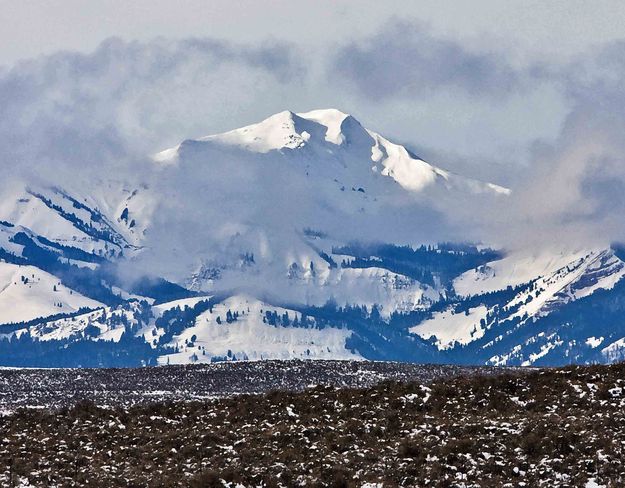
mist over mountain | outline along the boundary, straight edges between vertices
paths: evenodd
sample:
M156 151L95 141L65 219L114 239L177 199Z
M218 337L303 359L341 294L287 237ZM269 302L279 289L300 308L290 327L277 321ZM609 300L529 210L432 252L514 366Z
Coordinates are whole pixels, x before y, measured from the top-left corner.
M0 206L0 263L2 319L0 349L7 366L77 366L163 364L268 358L371 359L492 364L560 364L568 362L609 362L623 357L625 332L618 321L625 266L619 246L529 245L501 248L471 239L487 228L477 227L460 241L457 233L483 217L514 206L514 190L451 172L422 160L406 148L363 126L355 117L333 108L299 113L284 110L254 124L218 134L184 140L169 149L154 150L137 163L109 176L95 169L92 179L85 170L68 179L66 173L42 175L28 183L7 185ZM597 306L602 318L597 326Z
M424 22L386 17L356 36L346 36L328 50L282 34L253 42L201 37L143 39L135 42L111 37L90 51L63 51L23 60L0 71L0 159L3 171L0 203L0 350L12 365L129 365L276 357L355 358L490 364L561 364L571 362L609 362L623 357L625 333L621 324L623 260L623 155L622 41L614 39L560 56L512 49L510 44L450 34Z

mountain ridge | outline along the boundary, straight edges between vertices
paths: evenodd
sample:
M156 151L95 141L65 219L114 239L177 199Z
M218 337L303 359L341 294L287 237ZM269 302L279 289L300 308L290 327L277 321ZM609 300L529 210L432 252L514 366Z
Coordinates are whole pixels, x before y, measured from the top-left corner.
M298 113L280 112L256 124L180 144L157 155L144 173L107 179L60 181L12 187L0 203L0 277L6 276L0 292L0 307L15 306L0 319L0 351L11 365L66 364L71 353L83 365L138 365L270 358L348 358L492 364L561 364L570 359L579 362L610 361L625 356L625 331L618 321L625 265L616 250L608 248L505 251L467 244L424 244L445 221L432 202L445 201L452 208L494 204L511 193L508 189L457 175L423 161L405 148L362 126L355 118L336 109ZM605 324L590 324L595 303L607 304L598 312Z
M215 143L242 148L248 151L264 153L286 149L302 149L308 144L318 143L322 140L337 147L348 146L355 143L354 139L369 139L364 144L371 147L372 170L393 178L404 188L417 192L432 184L439 178L447 181L464 177L434 166L417 157L403 146L391 142L377 133L363 127L361 123L352 116L336 109L318 109L307 112L299 113L284 111L273 115L256 124L253 124L219 134L206 136L194 140L189 139L174 147L162 151L153 156L156 162L164 164L175 164L185 146L201 143ZM501 186L467 178L467 188L479 193L490 191L502 194L509 194L510 190ZM379 163L383 168L376 167Z

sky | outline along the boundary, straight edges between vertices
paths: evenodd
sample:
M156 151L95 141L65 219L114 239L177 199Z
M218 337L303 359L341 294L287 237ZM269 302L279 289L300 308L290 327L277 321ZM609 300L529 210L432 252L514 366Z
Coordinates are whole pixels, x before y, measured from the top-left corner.
M540 137L555 137L566 111L564 101L543 85L519 96L493 102L470 94L428 89L414 72L401 72L403 61L388 65L383 58L396 52L398 58L412 55L402 53L401 31L388 41L388 51L371 52L370 66L379 63L388 77L408 86L407 95L421 95L409 102L387 95L381 104L373 104L347 96L350 80L335 79L332 74L333 55L350 45L366 44L390 31L399 23L416 26L427 36L451 41L470 51L495 53L510 64L523 66L537 61L570 58L598 43L620 38L625 32L615 8L625 14L625 7L615 3L559 2L432 2L322 1L317 2L195 1L170 2L138 0L131 2L106 0L50 2L26 0L22 2L1 1L2 28L0 35L0 64L9 67L22 60L62 51L94 52L105 39L115 36L126 41L150 42L157 37L172 39L207 38L254 46L273 42L286 44L297 49L296 60L317 77L315 86L285 98L282 93L273 103L255 104L255 110L238 104L227 108L227 115L214 110L194 127L191 136L233 128L286 108L300 110L337 105L381 132L412 144L429 155L429 149L448 152L446 159L465 157L497 160L514 150L517 159L523 161L526 141ZM364 94L377 96L387 92L383 83L379 83ZM423 60L418 69L430 69L439 62L433 57ZM415 44L421 40L409 35Z
M530 232L543 240L542 230L577 239L622 239L625 227L621 220L625 174L620 136L625 128L625 96L620 93L625 67L625 3L614 1L416 1L316 1L111 1L0 1L0 154L2 163L30 177L92 161L94 166L119 165L191 138L224 131L252 123L283 110L303 111L334 106L357 117L365 126L407 146L437 166L511 187L515 196L507 207L491 215L485 210L484 232L524 239ZM493 220L498 222L496 229L485 229Z
M536 62L557 63L574 58L600 44L625 37L625 26L619 20L625 16L625 4L614 2L555 1L551 2L511 1L478 1L474 2L440 1L357 1L294 2L290 1L185 1L137 0L132 2L108 0L50 2L26 0L19 2L1 0L0 12L3 28L0 34L0 64L9 67L20 60L39 57L62 50L92 53L105 39L115 36L127 41L149 42L158 36L170 39L207 38L254 46L274 41L297 46L301 63L308 68L330 62L333 53L350 44L366 43L399 22L418 26L435 38L450 40L470 51L495 53L513 66L526 66ZM233 128L286 108L302 110L334 104L349 111L379 131L412 144L429 155L431 149L444 153L445 159L454 160L459 157L497 161L514 151L516 160L525 161L527 140L555 137L566 113L567 103L548 86L542 85L529 92L495 101L446 91L428 92L407 104L405 99L396 104L387 98L383 107L350 99L329 84L341 82L329 75L310 91L262 105L255 110L238 106L227 115L211 113L202 127L199 120L195 135ZM413 73L398 73L400 66L385 66L383 58L391 53L374 52L370 63L377 63L400 83L414 86L412 93L422 91ZM402 49L399 37L388 49ZM437 65L436 58L425 62ZM298 107L283 107L285 102ZM371 89L385 89L383 85Z
M115 35L126 39L148 40L158 36L176 38L208 36L240 42L254 42L271 37L312 46L330 46L341 41L364 37L379 29L389 18L421 21L430 25L435 33L478 44L498 40L502 49L514 45L524 52L558 57L574 55L592 45L622 38L625 32L622 20L625 8L622 2L601 0L593 2L575 0L542 2L529 0L517 1L478 0L469 2L447 1L396 1L380 2L364 0L358 2L321 0L316 2L274 1L183 0L174 2L159 0L137 0L130 2L119 0L65 0L61 2L34 0L1 0L0 5L3 19L0 48L0 64L10 64L18 60L62 50L92 50L105 38Z

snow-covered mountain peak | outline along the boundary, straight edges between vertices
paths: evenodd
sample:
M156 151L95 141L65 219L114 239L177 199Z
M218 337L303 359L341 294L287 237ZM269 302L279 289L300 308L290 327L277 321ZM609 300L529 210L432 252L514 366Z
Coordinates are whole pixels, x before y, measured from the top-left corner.
M300 146L308 139L306 131L298 126L299 119L293 112L283 111L269 117L261 122L220 134L204 137L198 140L208 142L215 142L226 145L237 146L252 152L264 153L283 148L295 148Z
M352 116L335 109L321 109L299 114L286 110L275 114L258 123L250 125L223 133L204 137L197 140L204 142L213 142L229 146L235 146L252 152L265 153L275 150L286 149L295 149L305 146L308 142L320 144L329 143L340 146L348 140L350 127L352 132L358 127L363 135L365 131L360 124Z
M301 118L318 123L326 128L325 140L336 145L341 145L347 140L344 132L343 127L346 122L354 122L359 125L361 125L352 116L336 109L320 109L297 114Z
M352 177L361 174L358 178L389 177L409 192L421 192L429 187L475 194L505 195L511 193L508 189L495 184L480 181L458 175L437 167L417 157L402 145L394 143L377 133L365 128L353 116L336 109L320 109L301 113L285 111L273 115L260 122L223 133L185 141L176 147L155 154L154 160L163 164L174 164L180 161L181 155L189 148L194 155L204 147L207 151L237 149L251 156L255 154L262 156L275 151L290 158L304 158L308 160L338 162L342 167L351 167ZM357 187L371 186L365 181L361 181Z
M188 140L173 148L159 152L154 159L164 163L177 161L181 149L186 145L197 143L211 143L228 147L235 147L253 153L265 153L287 149L297 149L309 145L323 147L329 144L333 146L340 146L353 143L360 149L369 149L375 145L374 134L367 130L352 116L336 109L318 109L303 113L296 113L287 110L274 114L260 122L222 133L202 137L196 140Z

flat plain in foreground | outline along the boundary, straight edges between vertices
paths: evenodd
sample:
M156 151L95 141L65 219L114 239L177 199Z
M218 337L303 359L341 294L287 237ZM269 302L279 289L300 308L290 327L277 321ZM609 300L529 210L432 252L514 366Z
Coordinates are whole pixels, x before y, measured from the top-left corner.
M625 486L625 364L608 366L571 367L520 372L516 370L489 374L472 373L439 377L426 381L388 379L368 387L352 388L323 385L299 391L276 390L256 395L249 394L193 401L176 400L130 406L100 406L84 400L70 407L19 410L0 418L0 484L20 483L24 486L118 486L122 487L301 486L367 487L426 486L465 487Z

